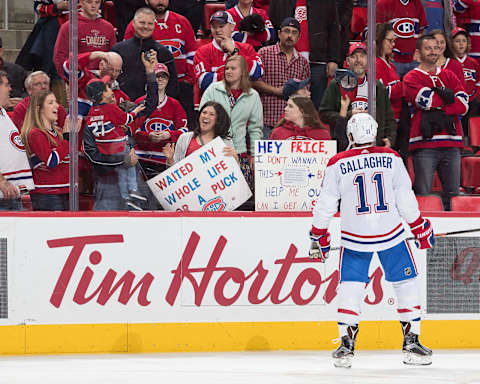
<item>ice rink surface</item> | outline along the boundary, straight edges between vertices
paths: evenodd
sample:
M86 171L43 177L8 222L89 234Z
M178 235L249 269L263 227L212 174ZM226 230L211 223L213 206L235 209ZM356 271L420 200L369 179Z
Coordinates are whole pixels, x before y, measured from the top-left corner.
M46 356L8 356L0 357L0 383L17 384L120 384L162 384L166 383L185 384L215 383L228 384L260 384L361 383L416 384L445 383L480 384L480 350L434 350L433 365L425 367L416 367L406 366L402 363L400 351L358 351L353 361L352 369L341 369L333 367L329 351L272 352L190 353L166 354L54 355Z

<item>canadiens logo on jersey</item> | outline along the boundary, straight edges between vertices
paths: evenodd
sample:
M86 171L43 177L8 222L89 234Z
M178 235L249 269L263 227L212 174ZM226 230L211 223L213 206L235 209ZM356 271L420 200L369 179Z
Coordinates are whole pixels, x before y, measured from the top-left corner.
M9 136L9 140L12 145L17 149L21 151L25 151L25 147L21 138L20 134L17 130L13 130L15 131L10 132Z
M149 119L145 122L143 127L145 131L150 132L157 132L165 130L173 130L174 126L174 125L173 121L169 120L159 117L154 117Z
M168 40L158 40L158 42L169 49L175 59L185 54L184 44L183 46L180 41L174 39L170 39Z
M465 81L476 81L476 71L472 69L464 68L463 67L464 77Z
M392 27L393 25L394 32L397 37L406 39L415 37L415 27L416 23L414 19L406 18L401 18L394 21Z

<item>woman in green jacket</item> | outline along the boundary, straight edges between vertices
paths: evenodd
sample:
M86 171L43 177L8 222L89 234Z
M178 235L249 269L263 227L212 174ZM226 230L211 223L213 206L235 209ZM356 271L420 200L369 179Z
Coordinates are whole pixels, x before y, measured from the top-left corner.
M240 164L245 177L251 188L253 189L253 176L251 170L253 167L253 157L248 156L248 148L250 148L250 155L254 155L255 141L262 139L263 117L263 110L261 101L259 95L251 86L246 62L244 58L238 55L233 55L226 60L224 72L224 79L209 86L203 95L200 104L200 108L208 101L215 101L223 106L230 118L231 122L229 133L232 138L235 150L239 156Z

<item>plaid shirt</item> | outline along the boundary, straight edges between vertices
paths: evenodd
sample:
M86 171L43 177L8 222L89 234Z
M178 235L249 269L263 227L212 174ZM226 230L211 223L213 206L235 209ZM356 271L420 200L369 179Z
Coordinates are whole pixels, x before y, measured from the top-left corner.
M293 78L299 80L303 80L310 77L310 69L308 61L295 50L291 60L288 64L286 54L280 50L279 42L276 45L263 47L258 52L264 66L264 74L261 79L266 83L275 87L282 87L289 80ZM283 113L286 103L283 99L273 95L263 95L262 93L261 98L263 104L264 116L264 124L270 126L275 126Z

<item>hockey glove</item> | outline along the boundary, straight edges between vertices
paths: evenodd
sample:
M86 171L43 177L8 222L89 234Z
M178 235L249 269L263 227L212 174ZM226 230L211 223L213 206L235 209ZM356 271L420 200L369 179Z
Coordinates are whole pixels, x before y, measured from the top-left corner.
M409 224L411 231L415 238L415 243L418 249L428 249L433 247L435 243L434 233L430 221L419 216L417 220Z
M445 87L433 87L432 90L438 94L441 98L444 104L447 105L453 104L455 100L455 96L454 92L450 89Z
M320 262L325 262L328 257L328 254L330 250L330 233L325 229L323 229L321 234L317 235L313 234L310 230L309 236L310 234L311 244L309 254L310 258L316 259L320 259Z
M239 30L242 32L259 33L265 31L265 24L260 14L253 14L247 16L240 21L239 26Z

